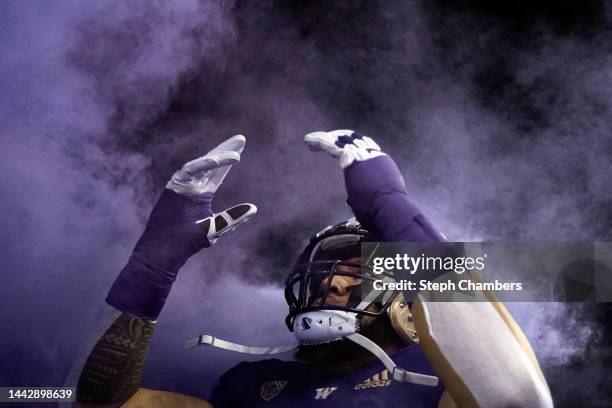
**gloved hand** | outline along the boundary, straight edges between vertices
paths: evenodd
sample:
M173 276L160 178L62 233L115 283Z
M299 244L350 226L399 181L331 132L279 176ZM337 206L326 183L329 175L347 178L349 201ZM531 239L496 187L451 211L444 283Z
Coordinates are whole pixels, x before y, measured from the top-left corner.
M212 204L213 195L224 180L232 165L238 163L245 144L245 136L238 135L230 138L203 156L187 163L173 175L151 213L145 230L138 242L127 264L121 272L111 288L106 300L108 304L131 315L148 320L156 320L163 306L180 267L193 255L203 248L211 245L221 236L234 229L247 220L258 210L255 205L247 203L237 205L213 215Z
M369 137L350 130L337 130L328 132L319 131L307 134L304 139L307 146L313 151L324 151L339 159L341 169L345 169L355 161L364 161L381 156L385 156L378 145Z
M422 213L409 196L401 173L392 159L381 151L380 147L369 137L350 130L337 130L328 132L315 132L307 134L304 139L307 146L313 151L324 151L340 159L340 165L343 170L348 198L347 201L360 223L381 242L438 242L447 240Z

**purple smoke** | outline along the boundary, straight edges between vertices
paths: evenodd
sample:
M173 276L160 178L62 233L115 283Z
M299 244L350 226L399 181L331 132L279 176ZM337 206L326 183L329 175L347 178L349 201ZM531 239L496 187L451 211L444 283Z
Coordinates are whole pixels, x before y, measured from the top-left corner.
M280 287L287 269L307 237L324 226L349 216L339 169L331 159L308 152L300 142L304 132L351 127L373 135L399 163L415 199L445 234L455 240L606 240L610 235L610 110L610 75L612 63L600 45L610 38L606 31L569 36L544 21L525 31L509 29L487 13L416 1L382 6L373 3L282 6L282 2L228 4L220 1L108 2L3 2L0 15L0 127L1 257L5 280L0 320L7 334L0 338L2 385L62 384L84 332L90 330L106 291L128 257L153 202L168 177L181 165L233 134L244 133L248 140L242 162L233 169L215 201L217 210L242 201L253 201L261 210L253 222L190 261L181 273L159 323L144 381L146 386L206 396L219 374L243 358L224 352L182 350L183 341L203 332L255 344L283 343L292 340L283 323L285 308ZM567 395L560 387L570 371L558 369L583 358L598 339L600 329L591 309L552 304L525 305L509 305L531 340L560 399ZM583 368L585 393L595 394L603 367L593 364Z

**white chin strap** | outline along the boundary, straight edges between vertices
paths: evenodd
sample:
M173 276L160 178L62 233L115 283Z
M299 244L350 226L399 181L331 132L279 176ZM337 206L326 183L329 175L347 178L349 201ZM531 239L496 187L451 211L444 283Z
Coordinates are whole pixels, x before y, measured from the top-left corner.
M430 386L438 386L438 377L406 371L396 365L383 349L366 337L358 333L358 322L356 314L337 310L320 310L301 314L295 317L293 325L298 344L272 347L256 347L242 345L219 339L210 335L202 335L190 340L185 343L185 348L190 349L200 345L208 345L223 349L247 354L262 355L279 354L293 350L302 345L311 345L322 344L346 338L366 349L378 358L392 374L394 381Z
M246 354L263 355L279 354L293 350L297 348L300 344L295 344L283 346L269 347L259 347L242 345L223 340L210 335L202 335L185 342L185 348L190 349L200 345L208 345L223 349Z
M375 343L366 337L358 333L354 333L346 337L346 338L361 346L376 356L392 374L394 380L401 382L430 386L437 386L439 381L438 377L434 376L411 372L405 370L397 366L384 350Z

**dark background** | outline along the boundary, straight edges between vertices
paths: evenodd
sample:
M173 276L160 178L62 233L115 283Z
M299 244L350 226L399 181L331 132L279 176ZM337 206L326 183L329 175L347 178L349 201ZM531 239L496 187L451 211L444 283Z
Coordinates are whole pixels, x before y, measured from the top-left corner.
M182 271L159 322L143 385L206 397L220 374L243 358L224 351L182 349L183 341L203 332L253 344L277 344L292 341L282 322L286 311L280 286L297 252L311 234L350 215L337 162L309 152L301 143L304 132L348 128L372 135L399 163L413 197L438 227L453 240L530 241L611 240L612 108L612 7L597 1L420 1L390 2L360 1L311 2L109 1L94 2L0 2L0 265L0 385L62 385L81 347L95 337L94 320L110 284L125 262L164 183L182 163L196 157L236 132L248 139L242 162L233 169L215 200L218 210L241 201L253 201L261 210L254 221L191 260ZM548 378L558 406L612 406L610 305L509 304L531 341Z

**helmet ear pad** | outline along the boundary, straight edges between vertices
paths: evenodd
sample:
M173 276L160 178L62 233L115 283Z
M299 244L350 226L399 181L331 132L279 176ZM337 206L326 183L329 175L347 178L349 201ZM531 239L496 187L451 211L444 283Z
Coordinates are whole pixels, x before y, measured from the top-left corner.
M405 300L403 293L400 293L386 310L392 326L395 331L402 340L409 344L414 344L419 342L418 334L415 327L411 310L409 305Z

